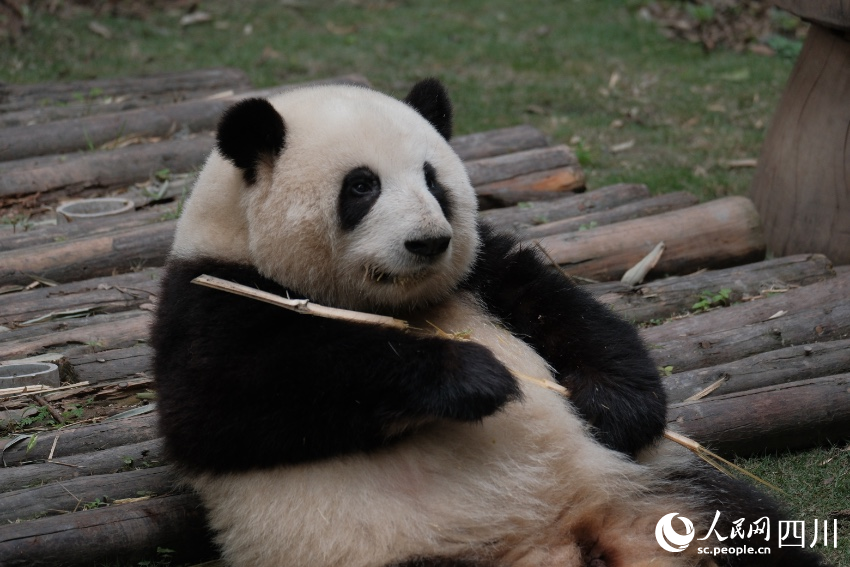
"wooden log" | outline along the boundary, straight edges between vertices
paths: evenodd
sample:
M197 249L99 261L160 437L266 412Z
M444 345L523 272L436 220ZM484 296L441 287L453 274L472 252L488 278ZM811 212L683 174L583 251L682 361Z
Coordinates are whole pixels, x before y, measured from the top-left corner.
M725 364L673 374L664 379L669 402L680 402L703 391L710 386L720 383L718 387L709 394L712 397L770 386L843 373L850 369L850 340L837 340L826 342L792 346L748 357Z
M760 353L793 345L850 338L850 275L847 274L767 298L749 302L674 321L642 330L642 337L650 347L650 354L660 367L673 366L673 373L723 364Z
M338 85L352 85L370 88L371 84L364 76L356 73L311 81L303 83L278 85L266 88L253 90L248 93L243 92L237 96L241 97L249 96L252 97L267 98L284 91L305 86Z
M0 161L0 173L5 173L11 171L23 171L34 170L43 167L52 167L64 164L71 160L93 153L90 150L85 152L78 152L73 154L49 155L30 157L16 160Z
M0 129L0 158L4 161L19 160L27 157L74 152L80 150L92 150L127 140L169 137L176 131L199 132L214 129L222 113L235 102L244 98L260 96L270 91L279 92L314 84L307 83L296 85L284 85L260 91L252 91L209 99L193 100L142 108L121 112L82 117L39 125L29 125Z
M85 314L111 313L132 310L145 303L149 303L158 292L160 271L155 269L148 269L116 276L96 278L11 294L0 295L0 325L12 327L54 314L44 321L54 321L62 318L62 314L74 315L73 312L86 310Z
M585 188L585 177L582 168L578 165L559 167L555 169L520 175L512 178L475 186L480 209L488 209L515 205L521 202L551 200L569 192L583 192Z
M163 558L157 549L169 549L174 551L169 558L182 564L215 557L216 552L205 526L203 509L197 497L191 494L180 494L136 502L0 526L0 554L4 567L68 567L112 564L133 565L142 560L158 560Z
M188 100L215 99L251 91L251 85L246 78L243 82L198 88L188 92L141 95L137 96L112 96L103 98L91 97L87 100L68 103L61 106L39 106L0 114L0 128L42 124L48 122L73 119L102 114L117 113ZM332 83L337 84L355 84L365 86L371 86L366 78L357 74L349 74L329 79L311 82L310 84ZM256 92L267 93L271 89L264 89Z
M40 321L27 325L4 331L3 338L4 343L44 336L54 334L61 331L69 331L89 327L100 322L112 322L134 316L142 311L135 310L130 312L122 312L106 314L95 314L82 317Z
M56 282L67 282L126 272L144 267L162 265L171 247L176 220L170 220L94 236L18 250L0 252L0 285L27 284L32 281L31 273Z
M850 290L850 274L836 274L836 276L801 288L797 288L753 301L736 304L726 308L713 310L700 314L676 320L651 329L656 340L678 339L682 337L702 334L708 330L721 330L738 328L742 324L752 324L768 320L778 312L783 312L782 317L775 317L771 320L780 321L789 315L815 308L822 307L825 312L827 305L847 297Z
M695 206L650 217L631 220L583 231L544 237L537 241L558 264L562 265L568 274L601 280L618 279L663 240L666 250L650 275L689 273L701 268L723 268L764 259L765 247L758 214L750 201L743 197L726 197Z
M826 443L840 443L850 438L850 373L778 385L691 402L670 405L667 423L700 443L721 454L745 456L766 451L782 451L807 448Z
M0 359L17 359L41 353L49 349L67 349L69 345L83 345L88 349L102 349L106 350L131 346L147 339L152 314L146 311L132 311L128 312L92 316L85 319L64 321L62 326L73 327L66 330L53 331L45 328L25 328L4 332L4 342L0 343Z
M111 473L138 468L149 468L164 464L163 445L162 440L158 438L108 449L59 458L55 456L52 461L6 468L0 478L0 492L8 492L42 484L86 476Z
M15 250L47 244L51 244L68 241L75 238L87 237L145 225L157 223L174 215L169 213L169 208L159 208L144 210L95 219L84 219L53 225L36 227L23 232L0 234L0 252ZM174 210L176 206L172 205L170 209Z
M455 137L449 143L462 160L468 161L540 148L548 146L548 141L543 133L529 125L519 125L521 126L510 127Z
M105 145L136 140L143 142L149 139L170 138L175 131L199 132L214 129L219 117L233 102L233 96L222 99L206 100L195 100L173 104L149 107L119 113L105 114L38 125L19 126L0 130L0 147L5 148L0 155L4 161L17 160L35 156L70 153L82 150L94 151Z
M850 122L850 36L814 25L810 29L763 144L752 186L752 196L763 219L768 246L777 255L811 252L824 253L837 264L850 264L850 174L850 147L847 136ZM828 2L811 2L815 6L824 6ZM844 22L848 22L849 13L844 11ZM837 7L839 2L831 1L832 7Z
M607 225L628 220L640 218L677 210L698 204L699 199L691 193L684 191L680 191L655 196L602 211L597 211L575 217L548 223L532 227L520 232L520 237L524 239L533 239Z
M16 196L64 190L67 194L75 194L87 188L117 188L148 179L156 172L165 169L175 173L185 173L201 167L214 145L213 137L208 134L198 134L187 138L130 146L109 151L84 153L64 162L33 167L25 163L9 162L4 165L4 170L0 176L0 197Z
M77 100L57 106L44 106L32 107L0 114L0 128L8 128L22 126L43 124L49 122L82 118L95 115L125 112L143 108L189 100L215 99L251 91L251 84L246 80L242 83L195 89L190 92L172 93L153 93L149 95L132 96L82 97L83 101ZM359 84L369 86L368 82L364 77L354 74L334 78L329 80L339 83Z
M561 145L528 150L500 156L477 159L466 162L466 167L470 180L475 187L499 181L507 180L523 175L565 167L578 165L578 161L574 153L566 146Z
M8 447L10 440L6 440L7 446L2 449L2 464L12 470L17 465L21 465L25 463L45 461L53 449L53 459L64 461L70 457L83 454L98 452L108 449L115 449L135 443L150 441L158 438L156 411L123 419L117 419L95 424L69 426L60 430L40 432L33 447L27 452L27 441L20 442ZM59 438L54 448L54 439Z
M150 347L146 345L136 345L131 347L69 356L68 361L77 380L81 382L97 383L112 380L134 377L141 375L153 376L153 353Z
M147 76L28 84L0 84L0 113L41 106L80 102L81 98L91 99L94 104L100 97L133 97L140 100L153 99L157 101L166 100L178 100L190 97L198 91L217 91L250 86L250 82L246 74L239 69L225 68L212 68L206 69L152 74Z
M630 321L644 323L693 310L693 305L700 301L703 293L716 293L723 289L730 289L729 301L736 302L766 294L783 292L792 287L808 285L836 276L831 263L825 256L805 254L768 260L727 269L703 271L685 276L673 276L633 287L617 282L587 285L587 289L611 309Z
M482 211L481 218L494 227L506 231L520 231L533 226L604 210L649 197L649 190L645 185L635 184L617 184L578 195L570 195L549 201L533 202L525 202L506 208Z
M27 520L64 513L80 511L97 506L98 501L104 506L118 500L164 495L174 492L181 492L177 487L178 481L170 465L146 469L141 469L118 473L85 476L43 486L0 493L0 522L4 523Z
M250 90L251 85L247 83L243 85L234 85L228 88L202 89L176 97L170 97L166 95L146 97L108 97L80 102L67 103L60 106L42 106L3 113L0 113L0 128L9 128L41 125L46 123L83 118L96 115L126 112L157 105L174 103L183 100L198 100L210 98L218 98L224 94L243 92Z

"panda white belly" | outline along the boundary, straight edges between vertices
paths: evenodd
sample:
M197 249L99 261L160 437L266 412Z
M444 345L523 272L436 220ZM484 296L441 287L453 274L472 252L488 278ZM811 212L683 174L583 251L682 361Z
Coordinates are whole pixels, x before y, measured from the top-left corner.
M432 425L383 450L306 464L232 474L195 476L189 480L202 496L226 560L236 566L268 567L321 565L345 567L386 565L412 557L454 557L475 558L500 565L582 565L595 544L613 565L617 556L631 555L625 564L638 565L634 557L646 557L648 565L692 565L694 559L662 553L651 536L655 523L664 513L686 510L670 497L646 496L650 484L645 469L596 444L562 395L531 383L523 383L523 399L479 423L444 421ZM424 329L429 322L445 332L468 332L468 338L487 346L511 371L551 381L548 365L530 347L496 324L476 306L470 296L460 295L410 323Z

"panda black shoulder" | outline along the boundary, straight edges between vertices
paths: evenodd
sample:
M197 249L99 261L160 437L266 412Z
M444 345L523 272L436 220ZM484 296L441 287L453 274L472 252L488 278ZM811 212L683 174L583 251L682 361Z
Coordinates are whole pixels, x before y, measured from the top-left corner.
M477 293L488 310L503 322L507 328L528 342L555 369L555 378L572 393L570 399L581 415L593 426L597 439L611 448L632 455L659 439L666 426L666 396L658 371L633 325L619 317L543 259L531 246L482 224L480 228L481 252L463 286Z

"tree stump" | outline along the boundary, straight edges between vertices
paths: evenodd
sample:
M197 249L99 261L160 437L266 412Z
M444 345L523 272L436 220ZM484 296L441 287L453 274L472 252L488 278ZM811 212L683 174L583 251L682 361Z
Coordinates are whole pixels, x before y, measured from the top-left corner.
M850 0L814 1L775 0L776 4L813 23L767 134L752 187L752 197L762 217L769 249L776 255L815 252L823 253L837 264L850 264L850 31Z

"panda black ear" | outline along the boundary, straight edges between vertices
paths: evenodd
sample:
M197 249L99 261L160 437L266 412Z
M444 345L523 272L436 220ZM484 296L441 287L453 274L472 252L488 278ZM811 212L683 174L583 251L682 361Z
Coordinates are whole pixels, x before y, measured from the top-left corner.
M425 119L429 121L446 140L450 140L452 133L452 105L446 90L440 81L430 77L415 84L404 100L408 104L418 111Z
M268 100L260 98L250 98L241 101L227 109L220 120L217 129L217 146L220 153L242 171L244 178L249 185L256 182L258 165L264 161L272 162L283 150L285 138L285 127L283 119Z

